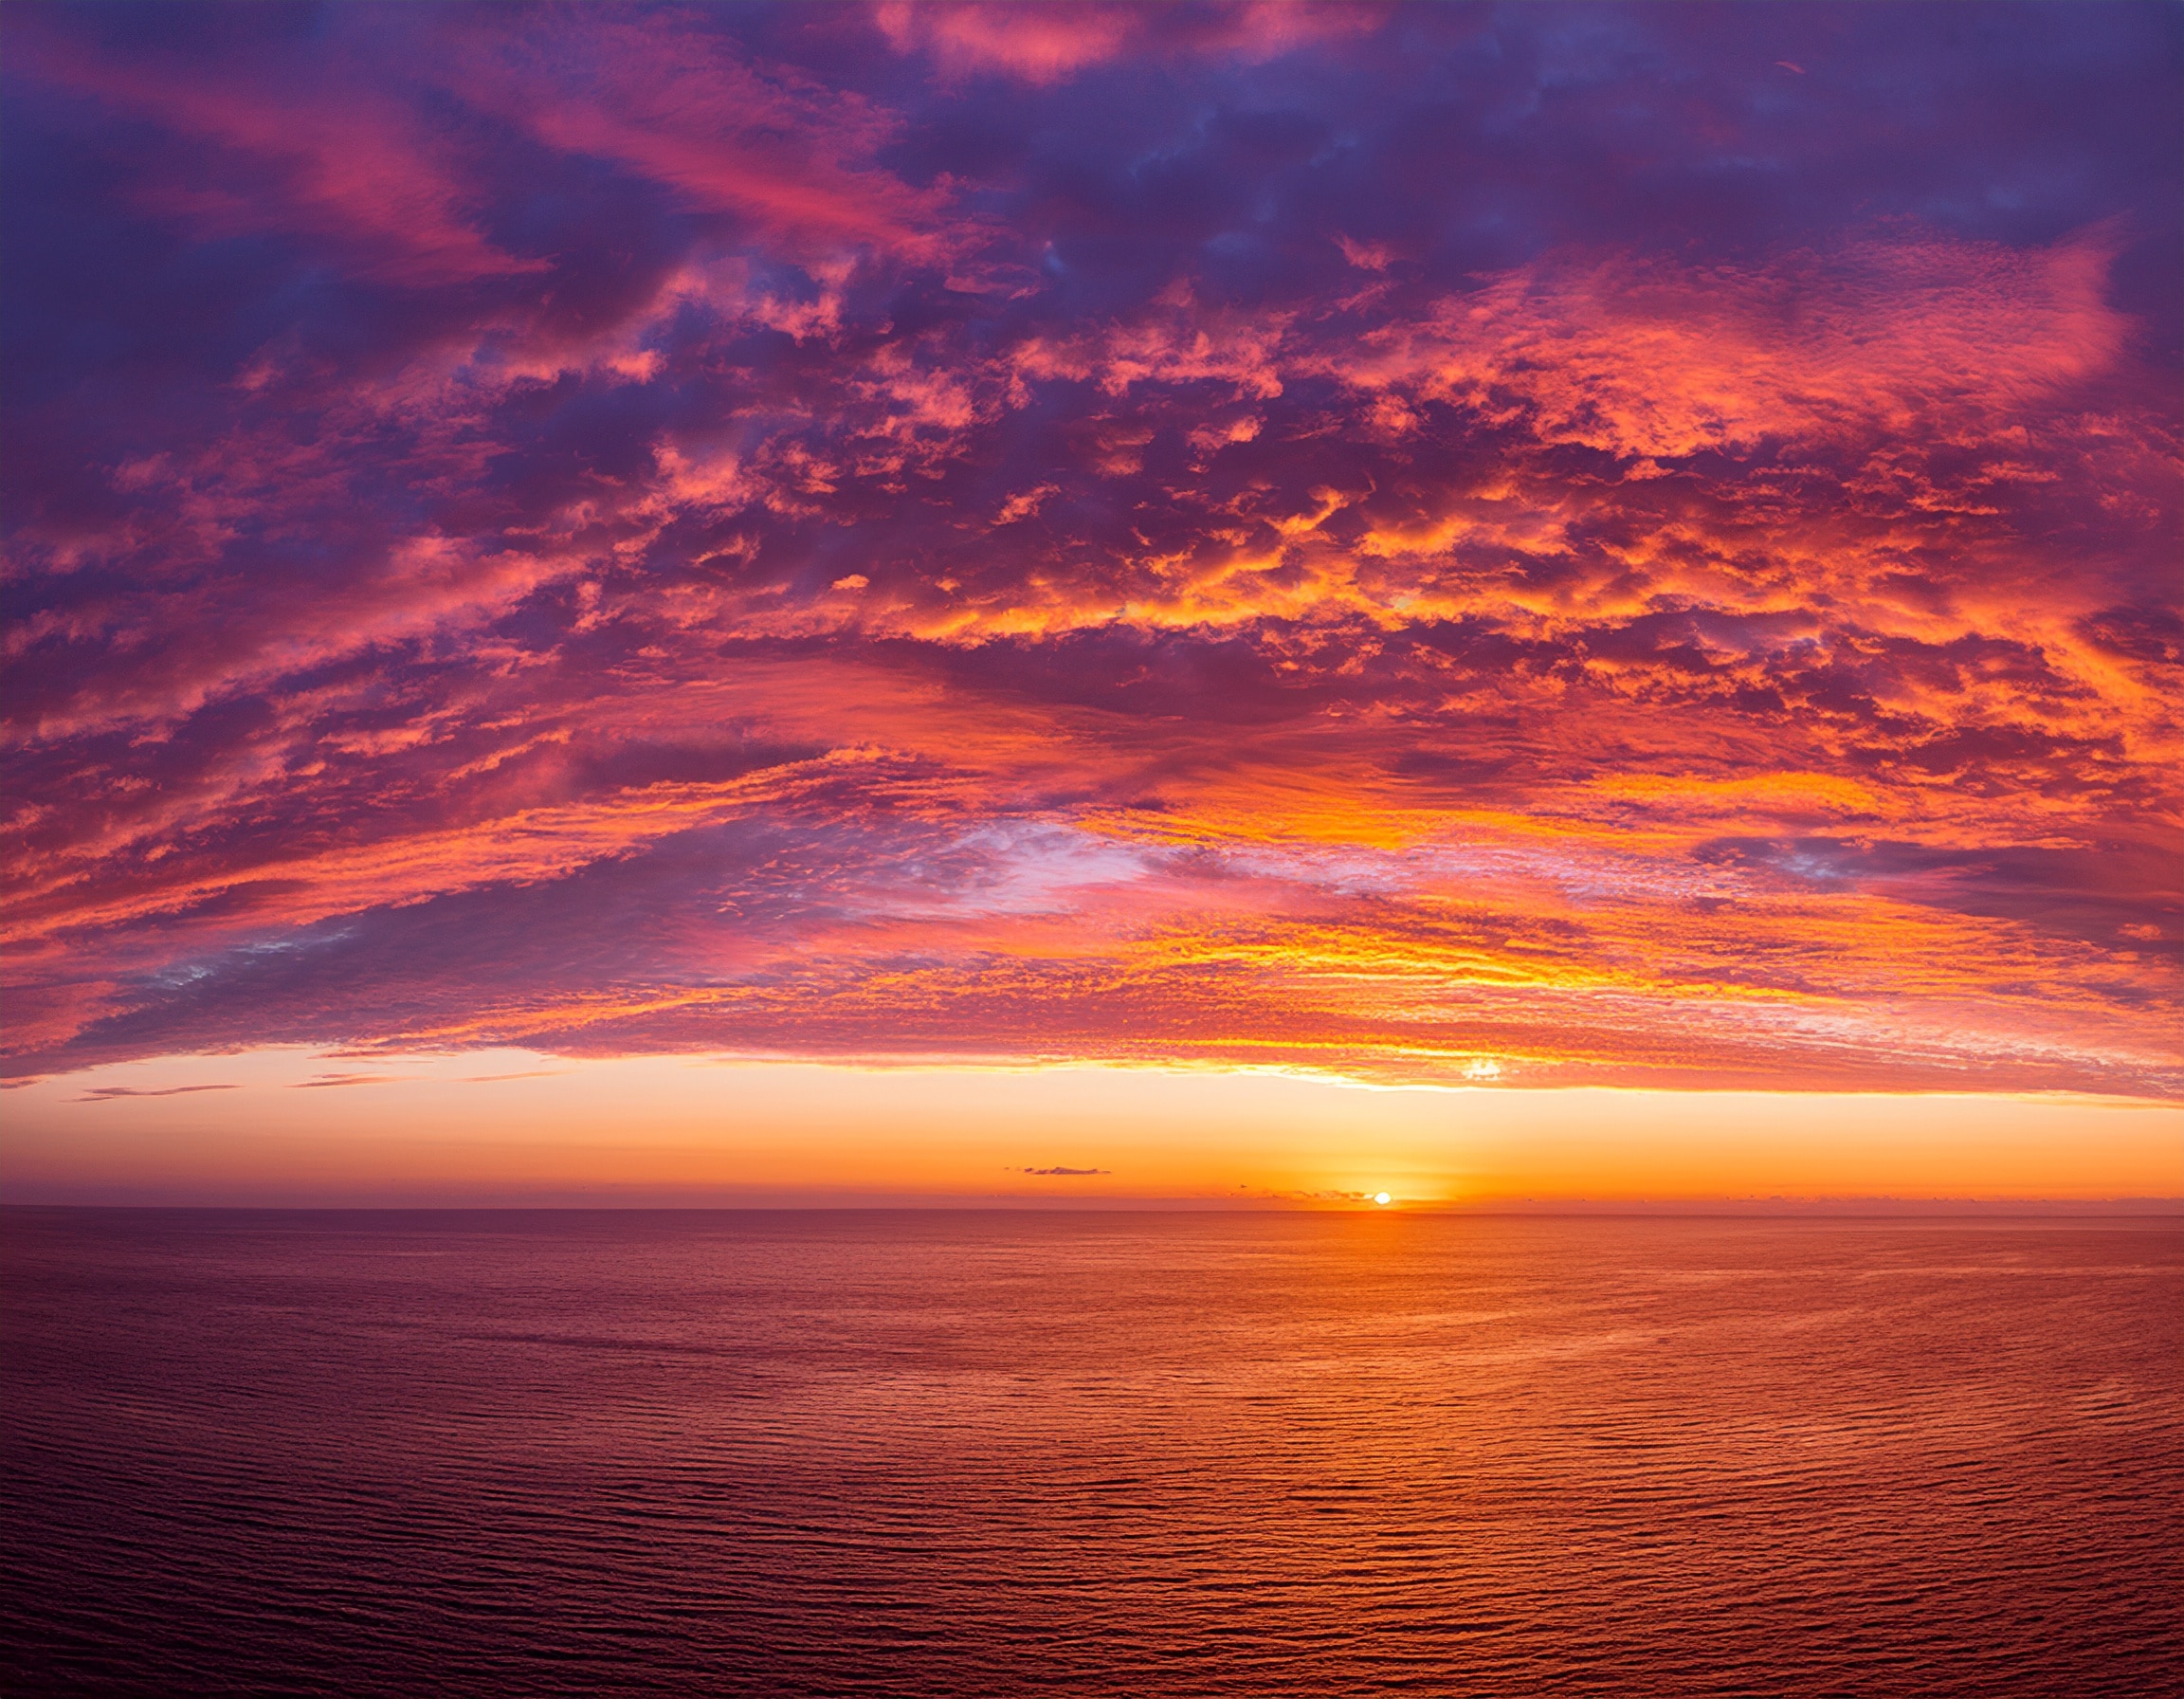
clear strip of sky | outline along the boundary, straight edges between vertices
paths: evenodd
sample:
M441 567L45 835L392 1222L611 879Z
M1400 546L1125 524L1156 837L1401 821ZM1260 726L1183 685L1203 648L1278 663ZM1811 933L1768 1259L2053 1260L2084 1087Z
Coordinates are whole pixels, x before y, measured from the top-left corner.
M1151 1199L1238 1204L1356 1204L1385 1190L1397 1207L1842 1198L2054 1200L2184 1197L2184 1106L2066 1094L1824 1094L1373 1087L1295 1072L1095 1067L851 1067L720 1057L562 1058L521 1050L358 1058L302 1047L138 1061L39 1079L1 1098L0 1197L12 1203L251 1204L1113 1203Z

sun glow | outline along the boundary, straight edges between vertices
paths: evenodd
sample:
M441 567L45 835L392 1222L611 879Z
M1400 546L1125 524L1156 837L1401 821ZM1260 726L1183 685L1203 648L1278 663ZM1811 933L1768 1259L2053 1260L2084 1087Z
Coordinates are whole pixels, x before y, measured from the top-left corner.
M2184 1096L2176 942L2178 398L2172 88L2132 7L2070 10L2061 38L2119 29L2090 87L2152 102L2111 123L2004 110L1952 47L1921 101L1937 190L1903 201L1897 150L1840 149L1793 62L1735 45L1674 103L1647 67L1705 52L1674 9L1615 8L1613 53L1574 47L1556 10L1280 6L973 8L332 8L297 32L271 9L176 9L155 40L82 6L6 8L27 288L7 470L9 820L0 871L0 1084L28 1134L0 1163L60 1187L111 1160L116 1185L405 1194L424 1187L933 1197L1247 1197L1346 1211L1498 1197L2178 1193L2184 1169L2140 1135ZM1880 89L1917 69L1910 9L1854 8ZM1448 77L1567 77L1594 97L1447 102ZM1723 157L1768 159L1768 195L1722 195Z
M1228 1207L1481 1209L1703 1197L2102 1197L2175 1196L2184 1165L2184 1110L2111 1099L1377 1087L1290 1071L1111 1067L846 1066L711 1056L565 1057L529 1050L358 1054L293 1047L151 1059L47 1076L7 1092L0 1187L11 1201L841 1203L895 1201L1115 1206L1150 1201Z

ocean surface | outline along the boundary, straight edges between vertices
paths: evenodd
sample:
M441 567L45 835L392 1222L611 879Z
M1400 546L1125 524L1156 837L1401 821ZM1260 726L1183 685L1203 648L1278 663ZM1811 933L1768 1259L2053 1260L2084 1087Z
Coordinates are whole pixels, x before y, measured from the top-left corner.
M3 1213L5 1452L0 1457L0 1690L11 1693L521 1694L2152 1694L2184 1690L2184 1228L2175 1220L1505 1218L1287 1214L111 1212L13 1209Z

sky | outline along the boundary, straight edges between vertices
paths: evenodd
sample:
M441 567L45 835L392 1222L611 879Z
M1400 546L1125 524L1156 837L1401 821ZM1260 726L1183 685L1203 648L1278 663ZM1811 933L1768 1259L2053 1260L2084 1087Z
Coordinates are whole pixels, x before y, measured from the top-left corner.
M2184 15L2172 6L62 6L17 0L0 14L6 570L6 1067L13 1190L491 1186L624 1183L1046 1195L1052 1180L1205 1197L1951 1190L2028 1196L2184 1194L2184 1020L2179 1019L2179 454L2184 420ZM413 1136L398 1160L365 1129L397 1099Z

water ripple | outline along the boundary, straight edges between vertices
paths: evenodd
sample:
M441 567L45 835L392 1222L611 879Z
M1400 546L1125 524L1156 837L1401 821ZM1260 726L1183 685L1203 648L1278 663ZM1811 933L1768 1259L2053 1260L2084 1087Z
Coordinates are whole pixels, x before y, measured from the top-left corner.
M9 1210L0 1561L9 1691L523 1694L2154 1693L2184 1679L2184 1238L2175 1222L1506 1220L1341 1215L1068 1216L919 1214L263 1214Z

